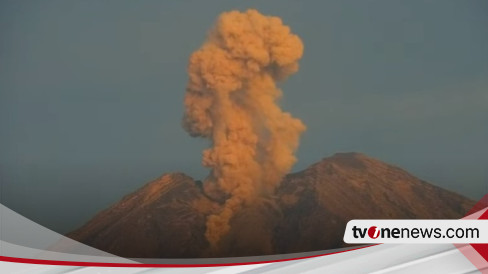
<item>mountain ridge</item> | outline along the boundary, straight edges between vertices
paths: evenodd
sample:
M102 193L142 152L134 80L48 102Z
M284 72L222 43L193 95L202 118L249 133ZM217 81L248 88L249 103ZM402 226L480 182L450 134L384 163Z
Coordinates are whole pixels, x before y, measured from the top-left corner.
M71 238L100 249L124 257L180 258L260 255L321 250L346 246L342 240L345 224L351 219L367 218L372 219L411 219L460 218L473 206L474 202L456 193L446 190L417 178L399 167L385 163L360 153L335 153L301 171L289 174L284 178L272 197L257 199L256 203L237 212L231 221L231 231L223 237L217 249L210 250L208 242L205 238L206 217L219 211L221 205L203 193L202 183L180 172L167 173L125 196L118 202L97 214L83 226L67 235Z

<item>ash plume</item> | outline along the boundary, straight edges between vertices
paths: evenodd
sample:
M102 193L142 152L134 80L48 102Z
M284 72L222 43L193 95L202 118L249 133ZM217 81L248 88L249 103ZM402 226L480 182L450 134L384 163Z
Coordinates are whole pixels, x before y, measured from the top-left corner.
M185 129L191 136L207 138L211 141L211 146L203 151L202 165L212 170L204 182L204 189L207 195L223 204L221 211L207 218L206 238L214 248L230 228L229 223L236 211L271 195L284 176L296 161L294 153L299 144L299 137L306 127L302 122L280 108L277 101L283 94L276 84L298 70L298 62L303 52L303 45L299 37L292 33L289 27L283 24L280 18L262 15L256 9L243 12L234 11L221 13L203 45L191 55L188 67L189 80L184 100L185 110L183 125Z

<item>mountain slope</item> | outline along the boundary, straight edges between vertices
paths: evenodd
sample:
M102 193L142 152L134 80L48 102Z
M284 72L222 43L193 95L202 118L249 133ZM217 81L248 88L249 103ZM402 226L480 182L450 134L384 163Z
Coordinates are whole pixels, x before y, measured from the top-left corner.
M300 172L288 175L283 180L274 197L258 200L255 205L247 207L236 213L231 222L231 231L222 238L219 248L211 251L204 236L206 216L219 211L220 205L207 197L202 190L201 183L181 173L167 174L146 185L97 215L82 227L68 235L73 239L114 254L126 257L181 258L217 256L244 256L321 250L345 246L342 240L345 226L350 219L369 218L396 218L400 219L421 218L461 218L475 203L457 194L424 182L401 169L358 153L340 153L323 160Z
M342 246L342 237L346 223L352 219L454 219L462 217L475 203L459 195L430 184L417 178L401 169L358 153L338 153L311 166L304 171L288 175L283 181L278 191L279 200L284 216L279 226L279 231L276 236L276 242L281 252L292 252L319 249L323 246Z
M205 229L206 216L219 206L205 197L193 179L181 173L171 173L163 176L147 184L135 192L126 196L116 204L98 214L90 221L79 229L69 234L68 236L79 241L114 254L126 257L152 257L156 254L160 257L172 257L179 254L189 257L199 257L202 248L208 245L204 235Z

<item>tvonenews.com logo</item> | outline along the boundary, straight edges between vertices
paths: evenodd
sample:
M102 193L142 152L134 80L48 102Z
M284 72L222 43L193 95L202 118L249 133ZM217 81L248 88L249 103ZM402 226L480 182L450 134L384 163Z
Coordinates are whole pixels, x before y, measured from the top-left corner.
M448 238L465 238L463 237L472 238L479 238L479 229L475 228L449 228L442 234L442 229L438 228L381 228L381 229L376 226L372 226L368 228L359 228L356 226L352 227L353 233L354 238L363 238L367 235L372 239L376 239L381 236L381 238L417 238L421 237Z
M488 243L488 220L352 220L347 225L344 237L345 243Z

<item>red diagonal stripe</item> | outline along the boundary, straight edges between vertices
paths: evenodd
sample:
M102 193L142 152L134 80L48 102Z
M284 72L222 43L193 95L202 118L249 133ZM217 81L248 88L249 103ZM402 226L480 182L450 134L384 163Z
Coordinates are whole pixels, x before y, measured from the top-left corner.
M472 247L487 261L488 261L488 244L471 244ZM488 219L488 210L481 215L479 219L481 220L481 219L485 220ZM488 195L484 196L487 197Z
M487 207L488 207L488 194L486 194L481 200L476 203L473 207L465 216L467 216L477 212Z

